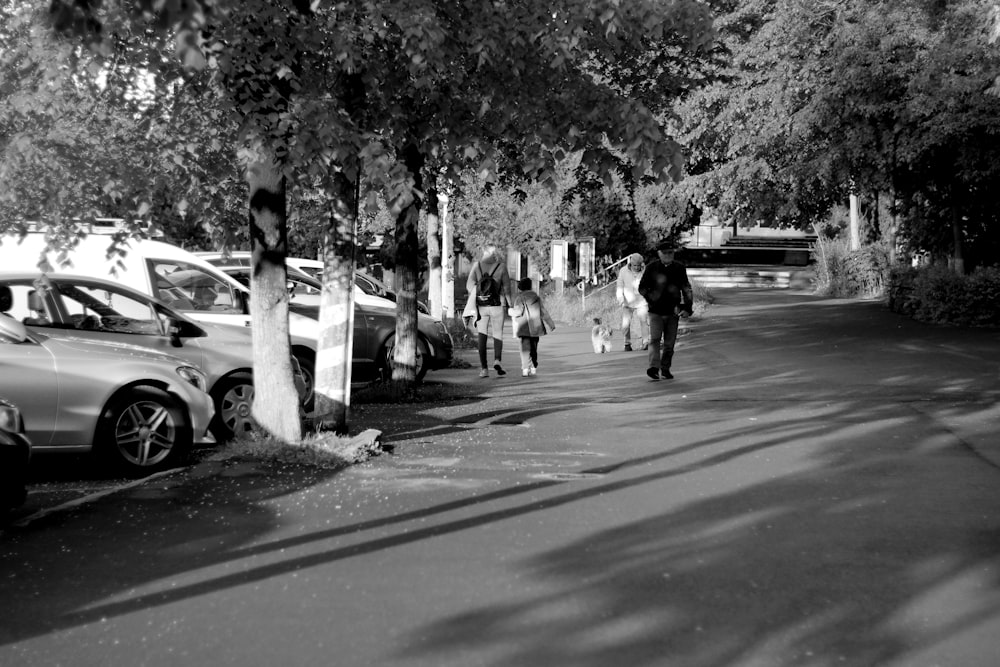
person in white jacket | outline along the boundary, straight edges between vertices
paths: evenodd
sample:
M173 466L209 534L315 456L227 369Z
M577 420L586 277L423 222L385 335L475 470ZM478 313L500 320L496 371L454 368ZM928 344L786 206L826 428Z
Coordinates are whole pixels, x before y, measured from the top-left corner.
M638 319L641 349L645 351L648 347L648 312L646 299L638 292L638 286L644 270L644 259L639 253L633 253L629 257L625 266L620 270L617 280L616 296L618 304L623 308L622 327L624 334L624 351L632 351L631 334L633 319Z

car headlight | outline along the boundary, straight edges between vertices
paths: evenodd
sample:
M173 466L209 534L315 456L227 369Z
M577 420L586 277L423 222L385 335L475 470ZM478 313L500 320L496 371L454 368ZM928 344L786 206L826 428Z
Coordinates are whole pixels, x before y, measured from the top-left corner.
M0 404L0 430L5 430L9 432L20 433L22 429L21 426L22 422L20 412L18 408L11 406Z
M196 368L188 366L181 366L176 369L177 373L185 380L203 392L207 392L207 377L203 372Z

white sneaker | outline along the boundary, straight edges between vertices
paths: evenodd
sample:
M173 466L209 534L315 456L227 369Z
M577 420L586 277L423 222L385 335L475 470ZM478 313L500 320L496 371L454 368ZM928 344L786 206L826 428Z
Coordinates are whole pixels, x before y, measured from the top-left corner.
M486 368L480 370L479 377L482 378L488 378L489 376L489 372Z
M528 375L531 376L535 376L536 374L536 367L533 366L528 369Z
M527 368L523 369L522 370L522 377L527 377L531 374L529 369Z

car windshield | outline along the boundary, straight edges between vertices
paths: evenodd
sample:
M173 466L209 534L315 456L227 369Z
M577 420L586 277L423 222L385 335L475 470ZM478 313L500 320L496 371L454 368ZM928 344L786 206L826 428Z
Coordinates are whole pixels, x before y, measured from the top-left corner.
M297 297L321 294L322 286L320 282L289 267L287 271L287 276L291 301L295 302ZM228 267L223 271L249 289L251 278L249 268L238 268ZM315 305L311 303L306 305Z
M240 255L227 257L221 256L211 256L206 258L206 261L215 266L221 267L234 266L250 266L251 262L251 257Z
M232 314L243 314L242 302L235 286L201 267L184 261L162 260L148 260L155 283L159 300L172 308L182 312L203 311Z

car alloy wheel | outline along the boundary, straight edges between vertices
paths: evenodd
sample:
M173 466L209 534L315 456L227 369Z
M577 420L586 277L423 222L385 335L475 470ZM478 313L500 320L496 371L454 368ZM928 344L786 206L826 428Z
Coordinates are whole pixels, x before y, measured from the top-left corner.
M415 364L416 362L415 375L415 379L420 382L426 374L428 369L426 361L429 354L429 350L427 345L422 338L418 337ZM395 343L395 336L391 336L386 342L381 360L381 372L383 380L389 380L392 376L392 368Z
M252 415L252 408L254 396L254 390L251 376L243 374L237 374L220 380L213 389L212 396L215 404L216 414L212 421L212 434L221 442L226 442L236 436L249 432L255 425Z
M184 410L164 391L150 386L136 386L119 393L108 404L103 412L97 444L115 457L117 463L132 473L146 473L169 466L187 454L192 444L191 428L186 422Z
M309 352L295 349L294 354L299 363L302 380L305 386L303 392L304 397L301 403L307 412L312 410L314 406L315 376L315 357Z

